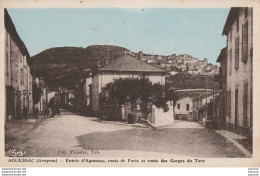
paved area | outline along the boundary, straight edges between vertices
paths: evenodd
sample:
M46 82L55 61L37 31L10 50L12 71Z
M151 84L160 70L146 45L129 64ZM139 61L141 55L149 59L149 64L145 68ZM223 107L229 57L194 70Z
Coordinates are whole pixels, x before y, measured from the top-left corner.
M23 141L19 140L16 141L8 139L7 144L12 141L12 147L27 151L25 156L50 157L67 157L71 156L88 157L128 157L132 156L137 157L166 157L166 156L178 158L183 157L220 158L226 157L230 158L237 157L246 157L235 145L225 138L211 130L206 129L197 123L193 122L176 121L173 125L156 129L145 128L136 123L132 125L119 122L105 122L93 117L86 117L70 113L66 113L59 117L42 120L38 125L23 136Z
M246 140L247 138L243 136L237 134L224 130L216 130L216 134L217 133L221 135L230 141L240 149L248 158L251 157L251 152L247 150L244 146L240 144L237 140Z

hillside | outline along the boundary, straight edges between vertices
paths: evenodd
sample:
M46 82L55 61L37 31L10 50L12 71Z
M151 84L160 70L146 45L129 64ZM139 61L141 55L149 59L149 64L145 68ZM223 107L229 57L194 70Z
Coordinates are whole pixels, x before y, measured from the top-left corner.
M88 73L87 69L94 69L103 66L106 62L110 62L117 57L126 54L124 53L130 51L122 47L103 45L94 45L86 48L74 47L60 47L47 49L40 53L32 57L31 57L30 61L33 72L39 76L44 78L46 83L50 88L54 89L60 86L72 88L79 83L81 79L85 77Z
M33 73L44 78L46 84L52 89L56 89L60 86L69 88L70 89L79 84L81 79L87 76L91 70L93 71L113 61L119 56L121 56L127 53L143 61L160 68L166 70L170 75L172 71L179 73L176 75L167 76L166 83L170 84L173 88L183 89L188 88L206 88L205 78L208 77L210 83L212 78L212 71L218 69L218 67L209 63L206 59L201 61L198 59L186 54L176 56L175 54L168 56L146 54L141 53L141 57L139 57L140 53L135 53L125 48L116 46L106 45L93 45L86 48L78 47L58 47L45 50L35 56L31 57L30 62ZM209 88L213 86L210 84Z

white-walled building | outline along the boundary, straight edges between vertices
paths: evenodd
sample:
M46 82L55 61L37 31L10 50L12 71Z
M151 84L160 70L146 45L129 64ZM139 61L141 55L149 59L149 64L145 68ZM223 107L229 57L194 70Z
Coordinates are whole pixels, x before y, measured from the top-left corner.
M184 97L177 101L175 107L174 106L175 117L179 119L188 118L188 116L191 116L192 110L192 98L188 97Z
M113 62L107 65L100 69L99 69L97 74L93 76L92 83L92 110L96 112L99 108L99 95L101 92L102 88L106 86L107 84L113 82L115 78L116 79L123 78L136 78L146 76L144 77L150 78L149 79L153 84L158 83L162 85L165 85L165 71L162 70L156 67L150 65L144 62L129 55L125 55L118 58Z
M253 66L253 8L243 7L245 8L231 8L224 27L223 31L223 35L227 36L227 92L226 97L227 101L226 116L226 129L240 134L248 136L252 136L253 116L253 112L252 108L253 104L253 76L252 72Z

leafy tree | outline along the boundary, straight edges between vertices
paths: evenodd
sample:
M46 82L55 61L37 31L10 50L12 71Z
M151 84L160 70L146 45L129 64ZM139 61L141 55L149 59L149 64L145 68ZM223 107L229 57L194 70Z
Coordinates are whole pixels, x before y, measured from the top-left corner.
M152 84L149 80L149 79L144 77L138 78L131 77L133 78L129 78L121 79L123 78L115 79L113 83L108 83L102 90L101 95L100 93L101 99L101 104L108 104L112 105L119 104L123 104L125 103L125 99L126 97L130 97L130 99L131 103L135 103L136 99L140 98L145 105L147 102L148 97L152 97L154 102L153 103L158 107L164 107L166 103L169 100L173 100L175 104L178 98L176 93L171 90L168 89L168 86L166 87L157 83L158 84Z

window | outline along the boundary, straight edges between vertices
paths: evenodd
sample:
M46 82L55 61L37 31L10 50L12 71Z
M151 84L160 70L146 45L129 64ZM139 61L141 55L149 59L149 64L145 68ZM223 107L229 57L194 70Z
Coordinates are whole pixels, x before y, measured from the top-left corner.
M186 104L186 111L189 111L190 110L189 105L190 104Z
M24 85L24 76L23 69L20 69L20 84L23 85Z
M244 126L248 126L248 122L247 124L248 118L248 114L247 116L248 112L248 83L246 83L248 82L244 83L243 88L243 124Z
M231 117L231 91L230 90L226 92L226 106L227 104L226 110L227 116Z
M248 8L245 8L245 18L247 18L248 14Z
M248 55L248 22L245 22L242 26L242 61L245 62L247 61Z
M180 109L180 103L177 104L177 109Z
M230 49L229 52L229 75L231 75L232 71L232 49Z
M237 33L239 30L239 16L237 19L237 24L236 22L237 26Z
M232 42L232 28L231 26L229 34L230 40L229 40L231 44Z
M253 58L253 46L250 50L250 56L252 60Z
M235 69L238 69L239 67L239 37L236 37L235 42Z

